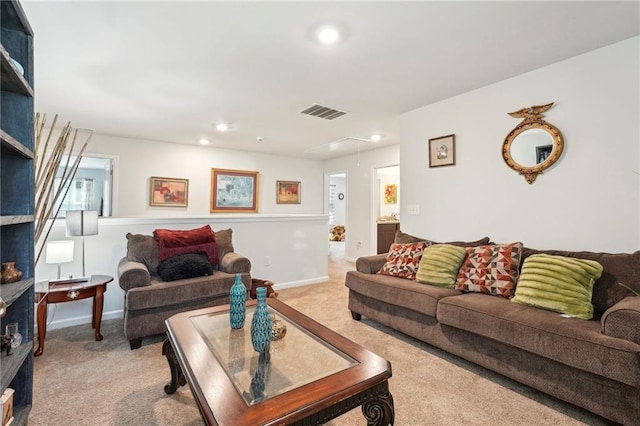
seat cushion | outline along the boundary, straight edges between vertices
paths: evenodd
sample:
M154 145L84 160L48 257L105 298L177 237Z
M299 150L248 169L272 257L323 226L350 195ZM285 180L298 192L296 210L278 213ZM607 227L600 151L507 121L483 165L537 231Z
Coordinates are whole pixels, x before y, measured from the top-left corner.
M127 292L126 301L126 308L130 310L136 310L178 305L187 302L206 299L211 299L228 295L235 279L235 275L215 270L212 275L167 282L158 279L152 280L151 285L144 287L133 288Z
M386 275L374 274L367 274L355 271L348 271L346 275L345 285L352 290L368 297L428 315L434 317L436 316L437 303L441 299L448 296L456 295L461 293L455 290L428 285L405 279Z
M554 360L558 362L634 386L640 386L640 345L632 342L607 336L600 332L600 320L583 320L564 317L557 313L515 303L505 298L476 293L471 293L439 300L437 311L437 320L442 324L465 330Z

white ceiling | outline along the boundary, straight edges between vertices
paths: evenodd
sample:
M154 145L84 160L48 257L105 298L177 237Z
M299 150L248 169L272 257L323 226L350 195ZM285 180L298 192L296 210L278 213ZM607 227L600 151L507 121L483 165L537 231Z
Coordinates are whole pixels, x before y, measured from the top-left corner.
M35 32L36 109L40 112L60 115L60 120L104 134L196 145L203 136L211 140L210 146L308 158L325 159L400 142L399 114L640 34L639 2L479 2L214 2L60 2L21 2ZM325 23L338 24L346 34L336 46L321 46L312 39L314 29ZM332 121L299 114L314 103L348 112ZM222 135L213 127L220 121L227 121L232 129ZM365 140L378 131L384 138L376 144ZM504 105L506 111L523 105ZM532 103L549 101L532 99Z

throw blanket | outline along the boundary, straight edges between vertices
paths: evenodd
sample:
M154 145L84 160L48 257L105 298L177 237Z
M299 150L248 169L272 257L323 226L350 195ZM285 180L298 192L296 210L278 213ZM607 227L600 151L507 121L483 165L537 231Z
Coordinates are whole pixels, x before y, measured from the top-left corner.
M154 237L158 244L159 252L159 259L161 262L169 258L183 254L196 253L202 253L206 254L212 266L218 265L218 250L215 238L215 234L208 224L202 227L190 230L180 230L158 229L154 230Z

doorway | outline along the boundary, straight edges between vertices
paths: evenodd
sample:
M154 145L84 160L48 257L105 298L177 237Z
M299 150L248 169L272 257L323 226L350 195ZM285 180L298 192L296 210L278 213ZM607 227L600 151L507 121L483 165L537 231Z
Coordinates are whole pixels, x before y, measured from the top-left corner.
M372 216L375 220L372 230L372 241L377 253L386 253L394 240L396 231L400 229L400 165L390 165L375 168L373 187Z
M328 231L329 245L329 255L330 259L344 259L346 256L346 242L348 234L347 211L347 199L346 195L347 183L347 174L344 170L340 172L328 173L325 180L327 184L326 212L329 216L329 227Z

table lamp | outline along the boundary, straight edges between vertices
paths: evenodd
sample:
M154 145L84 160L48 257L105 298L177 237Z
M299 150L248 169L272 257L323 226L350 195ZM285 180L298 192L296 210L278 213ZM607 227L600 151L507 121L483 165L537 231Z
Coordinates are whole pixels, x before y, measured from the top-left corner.
M74 211L66 211L66 230L67 236L80 236L82 239L82 274L84 279L88 280L85 273L85 250L84 237L98 234L98 210L78 210Z
M59 281L61 278L61 264L73 261L74 249L74 242L71 240L66 240L62 241L51 241L47 242L45 264L57 264L58 271L57 278Z

